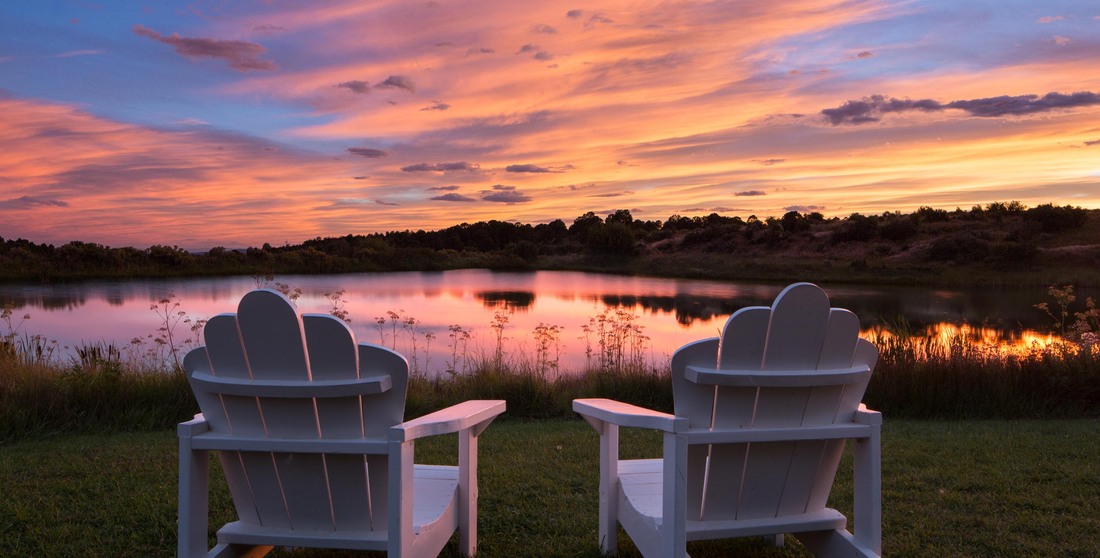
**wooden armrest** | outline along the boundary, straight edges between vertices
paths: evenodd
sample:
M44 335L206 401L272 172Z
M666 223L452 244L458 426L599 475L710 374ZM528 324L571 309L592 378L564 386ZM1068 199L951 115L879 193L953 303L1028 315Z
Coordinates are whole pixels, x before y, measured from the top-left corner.
M388 375L383 375L351 379L306 381L302 380L257 380L227 377L220 377L200 372L194 372L190 380L207 392L225 395L282 398L315 398L338 397L357 395L371 395L386 392L392 387L392 378Z
M865 364L849 368L841 369L807 370L742 370L720 369L696 366L685 366L685 379L696 384L741 387L811 387L831 385L846 385L866 380L872 370Z
M857 409L853 418L853 421L861 424L874 425L881 425L883 421L882 416L880 412L868 409L865 404L861 403Z
M688 420L674 415L659 412L633 405L612 400L611 399L574 399L573 404L573 410L583 416L620 426L653 429L672 433L686 431L688 427Z
M388 440L395 441L408 441L424 437L457 432L468 429L486 425L506 410L506 402L502 400L470 400L391 427Z
M191 437L210 431L210 425L205 419L201 412L194 415L193 419L178 424L177 429L177 433L178 437Z

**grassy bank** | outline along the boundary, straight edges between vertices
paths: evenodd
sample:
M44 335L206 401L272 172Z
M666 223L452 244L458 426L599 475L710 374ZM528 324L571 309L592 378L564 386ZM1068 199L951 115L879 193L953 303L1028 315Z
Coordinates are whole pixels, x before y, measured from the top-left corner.
M1100 440L1097 420L1033 421L934 421L888 420L883 431L883 522L885 555L915 557L972 556L1027 556L1096 557L1100 545ZM32 440L0 446L0 483L6 494L0 501L0 556L173 556L176 533L176 444L172 430L135 434L101 434ZM598 557L596 530L598 442L595 432L580 420L498 421L483 434L480 446L480 556ZM718 544L694 543L688 548L693 556L807 556L795 542L779 550L752 539ZM657 437L629 430L624 435L625 456L657 455L660 446ZM444 462L453 458L454 445L448 438L417 445L419 462ZM231 505L223 481L216 477L211 516L219 525L231 518ZM845 463L834 492L833 505L850 514L850 467ZM633 544L620 534L621 556L638 556ZM352 555L304 550L287 554L298 557ZM443 556L455 556L453 543Z

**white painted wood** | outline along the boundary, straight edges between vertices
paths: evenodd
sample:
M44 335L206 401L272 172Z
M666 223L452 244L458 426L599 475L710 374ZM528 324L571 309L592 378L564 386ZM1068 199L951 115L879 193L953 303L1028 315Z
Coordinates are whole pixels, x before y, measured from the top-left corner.
M601 548L606 554L615 547L603 541L619 522L644 556L686 556L686 540L765 535L781 542L783 533L795 534L820 556L877 556L881 551L880 415L863 407L860 402L877 360L877 348L859 337L859 320L848 310L830 308L826 293L813 284L801 283L784 288L771 307L750 307L736 312L727 322L721 337L688 344L674 354L671 365L676 414L668 415L609 400L575 400L574 407L601 435L601 471L600 526ZM846 439L855 441L855 535L847 531L845 515L825 507ZM665 431L665 449L661 460L618 460L617 426L642 427ZM687 429L676 425L678 420L687 422Z
M193 419L178 425L179 454L178 515L181 524L186 523L193 528L186 532L181 530L178 542L178 556L182 558L193 558L205 555L207 546L208 510L209 457L206 452L194 451L191 444L193 437L209 430L209 425L200 414Z
M670 432L686 431L687 423L683 419L677 420L676 416L647 409L638 406L607 399L592 398L594 399L578 399L573 401L573 409L584 416L625 427L630 427L654 429Z
M409 363L393 350L357 343L346 324L328 315L298 315L290 301L276 291L258 290L244 296L236 314L219 314L206 329L206 345L185 355L184 367L203 414L180 426L180 556L262 556L274 545L387 551L394 556L435 557L457 530L462 554L476 552L477 437L505 408L504 401L471 401L402 423ZM207 463L209 451L217 451L239 518L218 530L219 545L207 553ZM456 432L460 441L458 466L421 466L412 464L415 438Z
M695 366L684 366L684 375L687 380L695 384L733 387L764 388L785 388L839 386L869 380L871 369L866 365L820 370L782 370L778 371L762 370L712 369Z
M498 415L504 411L505 402L500 400L486 401L476 400L463 402L395 426L390 429L390 440L397 441L409 441L424 437L456 432L473 428L481 423Z
M342 398L357 395L376 395L389 390L392 386L390 376L375 376L359 379L315 380L279 380L253 379L243 383L236 378L226 378L196 371L190 378L192 384L200 387L206 394L251 397L289 399ZM361 431L356 432L361 435Z

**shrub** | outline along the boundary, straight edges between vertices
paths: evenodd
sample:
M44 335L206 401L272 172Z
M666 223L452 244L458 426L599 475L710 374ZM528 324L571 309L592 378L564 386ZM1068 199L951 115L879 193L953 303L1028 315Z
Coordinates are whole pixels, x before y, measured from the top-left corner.
M1058 207L1048 203L1028 210L1024 214L1024 218L1039 224L1043 232L1052 233L1082 227L1087 220L1088 214L1086 210L1079 207L1066 206Z
M990 243L986 240L979 238L975 235L963 233L935 240L930 247L926 255L927 260L937 262L975 263L983 261L989 254L991 250Z
M881 225L878 230L880 236L885 239L896 243L900 243L910 239L918 234L918 223L913 219L898 216L890 219Z
M872 239L877 231L878 225L874 217L865 216L858 213L853 213L842 224L839 231L835 232L832 239L839 242L854 241L867 241Z

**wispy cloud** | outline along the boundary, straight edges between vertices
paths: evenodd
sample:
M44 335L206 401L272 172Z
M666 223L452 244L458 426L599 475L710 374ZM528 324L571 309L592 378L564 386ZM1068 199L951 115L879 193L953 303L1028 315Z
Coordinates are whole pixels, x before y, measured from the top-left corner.
M267 50L259 44L244 41L182 37L174 33L169 36L164 36L160 33L137 23L131 28L134 33L171 46L180 54L187 57L208 58L217 58L226 60L231 68L244 72L256 70L273 70L277 67L273 62L259 59Z
M338 83L336 87L348 89L350 91L357 94L366 94L370 92L371 88L368 82L360 80L354 80Z
M46 207L68 207L69 204L61 200L47 199L29 196L22 196L18 198L4 200L0 200L0 209L11 210L28 209Z
M475 202L476 199L461 194L455 193L450 193L430 198L432 200L436 201L459 202Z
M514 165L509 165L505 168L506 172L515 173L544 173L557 172L559 171L554 171L548 168L532 164L512 164Z
M404 90L411 93L416 91L416 88L411 78L403 75L392 75L375 85L376 88L388 88Z
M1042 96L1036 95L1002 96L969 100L961 100L944 103L930 99L917 100L890 98L880 95L875 95L858 100L849 101L840 107L822 110L821 114L833 125L846 124L863 124L879 122L885 114L919 111L924 112L940 112L952 109L962 110L972 116L985 117L1019 116L1056 110L1096 105L1100 105L1100 93L1086 91L1067 94L1052 92Z
M522 54L531 54L534 59L541 61L548 61L553 59L554 57L550 52L540 49L536 44L524 44L516 53L517 55Z
M498 185L493 185L491 190L482 193L481 199L486 201L513 204L532 201L531 197L517 190L515 186Z
M464 171L471 172L478 171L480 167L476 164L461 161L459 162L432 163L420 163L402 167L401 170L405 172L445 172Z
M279 33L288 31L290 30L286 27L270 24L263 24L252 27L252 29L257 32L266 34L271 33Z
M89 49L85 50L81 50L69 51L54 55L55 58L69 58L73 57L84 56L99 55L104 53L104 51L97 49Z
M367 158L381 158L387 156L387 152L381 149L358 147L351 147L346 150L348 153Z

